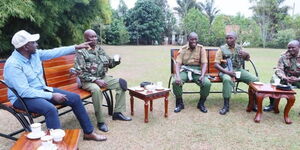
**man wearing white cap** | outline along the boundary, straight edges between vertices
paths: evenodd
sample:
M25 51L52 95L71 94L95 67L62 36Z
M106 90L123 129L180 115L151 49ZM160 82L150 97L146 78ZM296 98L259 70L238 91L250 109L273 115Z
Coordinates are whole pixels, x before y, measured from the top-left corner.
M42 61L62 56L73 53L78 49L89 47L88 42L77 45L57 48L49 50L43 50L37 49L38 44L35 42L40 38L40 34L31 34L24 30L20 30L14 35L11 41L15 48L11 56L7 60L4 67L4 79L8 86L14 88L18 93L24 99L30 113L31 112L41 114L45 117L47 129L56 129L61 128L60 122L55 104L59 104L72 107L73 112L79 121L84 133L84 139L87 140L104 141L107 137L95 133L92 125L85 109L80 98L77 94L59 89L46 86L43 75ZM16 96L9 89L8 96L10 101L16 109L24 109L20 101L18 101Z

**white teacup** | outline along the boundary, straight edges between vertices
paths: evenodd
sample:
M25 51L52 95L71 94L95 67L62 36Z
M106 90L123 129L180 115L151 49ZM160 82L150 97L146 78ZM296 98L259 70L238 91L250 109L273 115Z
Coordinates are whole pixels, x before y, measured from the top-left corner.
M120 57L117 53L115 56L114 54L114 58L113 56L115 62L119 62L120 61Z
M156 87L157 86L151 84L144 87L149 91L154 91Z
M41 127L41 123L34 123L30 125L32 133L37 134L38 134L42 132Z
M58 142L62 141L64 136L65 136L65 131L61 129L51 129L50 132L50 134L53 138L54 142Z
M156 83L157 87L158 88L162 88L163 87L163 83L160 81Z
M52 146L53 142L53 137L49 135L47 135L42 137L41 136L42 145L43 147L47 147L47 148L51 146Z
M235 72L236 76L236 78L240 78L241 77L241 73L242 72L239 71Z
M279 78L275 78L274 80L274 84L279 85L280 83L280 79Z

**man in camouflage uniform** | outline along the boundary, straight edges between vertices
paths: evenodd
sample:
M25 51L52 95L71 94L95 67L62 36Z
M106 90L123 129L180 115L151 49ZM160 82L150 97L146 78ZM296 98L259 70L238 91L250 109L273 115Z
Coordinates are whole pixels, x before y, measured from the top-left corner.
M224 105L222 109L221 108L219 112L221 115L225 115L228 111L229 113L229 102L232 92L234 85L232 78L236 77L235 71L239 71L241 72L241 76L238 80L248 84L252 82L258 81L258 78L253 75L252 75L247 71L243 69L242 68L242 67L244 60L248 60L251 58L250 57L249 53L245 52L241 46L236 43L237 36L235 32L231 32L227 34L226 35L226 44L220 47L216 54L215 63L215 68L219 70L220 72L219 76L222 80L223 84L223 90L222 90L224 101Z
M297 86L295 87L300 88L300 55L299 50L300 46L299 41L295 40L292 41L287 44L288 49L280 56L275 72L276 73L272 76L271 83L274 83L274 79L280 79L280 83L282 84L289 85ZM273 110L274 106L274 99L272 98L270 98L270 105L265 107L264 110L265 111L269 111Z
M206 113L207 111L206 106L205 108L204 103L210 91L211 83L210 81L205 75L207 68L207 64L208 62L206 52L203 46L198 44L197 45L198 35L193 32L189 34L188 39L188 44L184 46L180 49L179 54L176 59L176 70L175 81L172 83L173 87L173 91L175 95L176 99L176 106L174 112L180 112L184 107L182 96L182 85L186 82L190 80L194 81L194 82L201 87L200 96L201 96L199 101L197 107L200 111ZM201 69L201 73L197 74L193 72L182 69L182 66L185 66L191 69L193 69L199 72L200 72Z
M113 68L121 62L119 61L115 61L109 57L101 47L97 45L97 40L98 40L96 32L90 29L84 32L85 41L90 42L90 49L84 49L78 50L76 54L75 65L75 70L79 73L78 78L79 76L82 86L82 88L91 92L92 94L92 98L95 114L97 119L98 125L99 130L106 132L108 131L108 128L104 121L104 118L102 112L102 107L101 109L103 99L103 95L100 88L114 89L116 92L116 103L112 119L115 120L120 120L129 121L132 119L121 114L126 111L125 96L125 92L127 89L127 82L123 79L114 78L111 76L105 75L109 68Z

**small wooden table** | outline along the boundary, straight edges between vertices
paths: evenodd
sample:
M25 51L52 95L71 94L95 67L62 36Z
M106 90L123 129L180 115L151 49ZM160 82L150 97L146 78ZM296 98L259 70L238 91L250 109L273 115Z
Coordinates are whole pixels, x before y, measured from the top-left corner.
M279 111L278 106L281 98L285 98L287 99L287 103L284 110L284 119L286 124L291 124L292 122L289 118L288 116L289 112L295 101L295 96L296 92L292 90L288 91L287 91L276 89L276 87L270 84L257 84L251 83L249 86L248 92L249 94L249 101L247 109L247 112L251 112L252 109L255 101L256 99L258 109L256 115L254 119L255 122L259 123L261 119L262 113L262 102L265 97L271 97L275 99L274 108L274 113L279 113Z
M154 110L153 109L153 100L164 97L164 100L165 112L164 116L167 117L168 117L168 98L170 90L170 89L165 88L165 89L158 91L156 90L152 92L150 92L146 90L140 91L136 91L135 88L131 88L127 89L129 90L131 106L131 114L133 117L134 113L134 97L136 97L144 101L145 102L144 107L145 117L144 122L147 123L148 121L148 103L150 100L150 111Z
M80 129L69 129L65 130L66 134L62 142L54 142L54 144L56 144L58 150L77 150L78 148L78 143L80 135ZM30 132L26 132L21 135L21 136L13 146L11 149L12 150L35 150L39 148L41 144L41 140L39 139L34 140L30 139L29 139L25 136Z

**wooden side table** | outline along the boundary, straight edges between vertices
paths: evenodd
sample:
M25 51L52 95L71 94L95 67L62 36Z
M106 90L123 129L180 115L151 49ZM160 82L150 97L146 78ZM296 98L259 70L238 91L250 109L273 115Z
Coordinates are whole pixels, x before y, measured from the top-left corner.
M54 142L54 143L57 147L58 150L77 150L78 148L78 143L80 135L80 129L69 129L65 130L66 134L62 142ZM34 140L30 139L29 139L25 136L30 132L26 132L21 135L21 136L16 142L11 149L12 150L36 150L40 147L41 143L41 140L39 139Z
M131 114L133 117L134 113L134 97L136 97L144 101L145 102L144 107L145 116L144 121L146 124L148 121L148 111L149 107L148 103L150 102L150 111L154 110L153 109L153 100L160 98L164 98L165 113L164 116L167 117L168 117L168 98L170 90L171 89L165 89L158 91L156 90L152 92L150 92L146 90L140 91L136 91L135 88L128 88L129 92L131 105Z
M291 124L292 122L289 118L288 114L295 101L295 96L296 92L292 90L288 91L280 90L276 89L276 87L270 84L257 84L251 83L249 86L248 92L249 96L249 101L247 109L247 112L251 112L252 109L255 101L256 99L258 109L256 115L254 119L255 122L259 123L261 119L262 113L262 103L264 98L267 97L271 97L275 99L274 111L275 113L279 113L278 106L281 98L285 98L287 99L287 103L284 110L284 119L286 124Z

